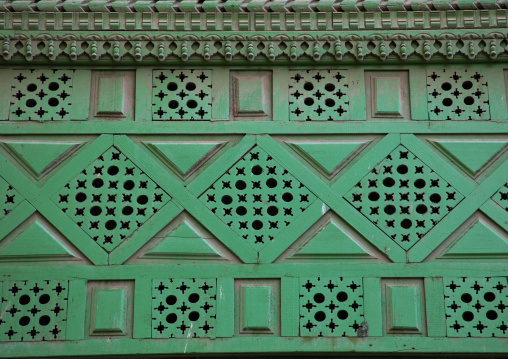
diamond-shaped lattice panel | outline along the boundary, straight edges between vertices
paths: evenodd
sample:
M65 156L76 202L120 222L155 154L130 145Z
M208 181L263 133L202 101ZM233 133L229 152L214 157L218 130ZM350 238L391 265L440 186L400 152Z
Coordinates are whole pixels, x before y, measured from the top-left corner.
M153 70L153 79L152 102L153 120L211 120L211 92L212 84L211 82L212 70Z
M357 331L364 320L363 299L363 287L361 278L300 278L300 336L357 336Z
M290 70L289 91L290 120L311 121L319 121L348 120L349 113L348 86L347 70Z
M58 120L70 120L70 113L72 94L72 81L75 70L22 70L16 72L12 82L11 95L11 102L9 120L33 120L37 121Z
M443 69L441 70L427 70L427 89L428 105L430 120L490 120L490 113L488 91L486 79L481 72L464 69L459 70Z
M153 280L152 297L152 338L190 338L215 337L216 317L216 279L162 279L164 280Z
M298 181L261 148L254 147L212 185L200 198L215 214L256 249L259 250L267 244L275 239L277 234L303 212L316 198L305 186Z
M67 311L68 287L68 281L48 280L15 281L3 283L3 298L0 307L2 315L0 322L0 341L36 341L61 340L65 339Z
M344 196L345 199L394 240L406 249L410 248L432 228L462 200L463 196L430 168L403 146L399 146Z
M7 215L13 209L20 203L25 199L11 186L0 176L0 219Z
M444 278L444 291L447 332L447 337L508 337L508 290L506 277L474 278L466 278Z
M492 198L498 204L506 211L508 212L508 182L507 182L496 192Z
M171 200L171 197L149 178L132 162L113 146L81 172L54 196L53 200L61 209L102 247L109 252L142 225L155 213Z

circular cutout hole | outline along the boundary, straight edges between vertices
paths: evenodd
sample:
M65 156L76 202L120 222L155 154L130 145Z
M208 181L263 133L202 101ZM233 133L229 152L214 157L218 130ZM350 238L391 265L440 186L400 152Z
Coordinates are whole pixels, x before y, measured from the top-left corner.
M345 302L348 298L348 296L346 292L345 292L342 291L337 294L337 300L340 302Z
M327 98L329 99L325 99L325 105L328 107L334 107L335 105L335 101L333 99Z
M335 85L331 83L327 83L325 86L325 90L329 92L331 92L335 90Z
M313 99L309 97L308 97L304 99L304 104L308 106L312 106L314 103L314 99Z
M401 221L401 227L405 229L407 229L411 228L412 224L412 221L411 220L406 218Z
M48 86L49 90L53 91L57 91L59 88L59 84L55 82L50 82Z
M464 103L469 106L474 104L475 101L473 97L469 96L468 96L464 98Z
M468 90L472 88L473 87L473 83L470 81L464 81L462 85L463 89Z
M192 312L190 312L188 317L190 321L196 321L198 320L200 316L198 312L194 311Z
M444 106L448 107L452 105L453 103L452 99L448 98L444 98L442 102Z
M262 167L258 165L254 165L256 166L253 166L251 170L252 174L256 175L260 175L263 171Z
M85 201L87 197L85 193L81 192L80 192L76 194L75 198L77 202L83 202Z
M435 193L431 195L430 194L429 200L430 198L431 202L435 203L439 203L441 200L441 196L439 194Z
M191 100L187 101L187 107L192 109L196 108L198 104L197 103L195 100Z
M40 304L47 304L50 300L50 296L48 294L44 294L40 296L39 300Z
M267 212L270 216L274 216L278 214L279 211L277 207L275 206L271 206L267 208Z
M92 186L95 188L100 188L104 185L104 181L100 178L97 178L92 181Z
M93 216L99 216L102 212L102 211L101 207L97 206L94 206L90 208L90 214Z
M166 297L166 303L169 305L174 305L177 301L177 297L173 295L170 295Z
M293 199L293 195L291 193L287 192L282 195L282 197L283 201L287 202L291 202Z
M244 190L246 187L246 182L242 180L238 180L237 182L236 180L235 187L239 190Z
M467 311L462 314L463 321L464 320L468 322L472 321L474 318L474 314L472 312L468 311Z
M424 214L426 213L428 209L426 205L421 204L416 207L416 212L420 214Z
M37 89L37 85L32 83L27 86L27 91L32 92L36 91Z
M236 213L241 216L243 216L247 213L247 209L243 206L240 206L236 208Z
M27 294L23 295L19 298L19 302L21 305L25 305L29 303L30 302L30 298Z
M19 319L19 325L21 326L25 326L29 324L30 322L30 318L28 316L24 316Z
M46 315L44 315L39 318L39 324L42 326L47 326L50 322L50 317Z
M396 211L396 209L394 205L388 205L384 207L384 212L389 215L393 215Z
M166 322L171 324L176 322L177 320L177 315L174 313L170 313L166 318Z
M415 179L414 186L419 189L424 188L426 184L425 180L421 179L417 179L416 181Z
M59 100L56 98L53 97L48 100L48 105L52 106L50 107L55 107L59 105Z
M116 166L110 166L107 171L108 174L112 176L113 176L117 174L118 174L119 170L120 169Z
M133 181L132 180L128 180L124 182L123 187L126 190L131 190L133 189L135 185Z
M194 303L198 302L200 297L199 298L199 294L195 293L192 293L192 294L188 296L190 297L188 299L190 303Z
M496 297L494 293L492 292L487 292L486 294L485 292L484 298L487 302L491 302L495 300Z
M375 192L371 192L370 194L369 192L368 199L371 201L378 201L380 197L379 193Z
M486 317L490 320L494 320L498 318L498 316L497 312L493 310L489 310L488 312L487 310Z
M390 187L394 186L395 182L394 178L388 177L383 180L383 185L386 187Z
M130 206L126 206L122 208L122 213L123 215L128 216L132 214L133 212L133 207Z
M277 185L277 180L276 180L273 178L269 178L266 182L267 187L270 188L275 188Z
M143 205L147 204L148 200L148 197L145 195L141 195L137 197L137 203L141 205Z
M443 89L441 90L447 91L451 90L452 86L450 83L446 82L444 83L443 83L441 87Z
M112 230L116 228L117 224L117 222L113 220L110 220L105 223L105 228L108 230Z
M314 317L316 321L321 322L325 320L326 318L326 314L322 311L320 311L315 313Z
M221 202L224 204L228 205L232 203L232 197L228 195L224 195L223 197L222 195Z
M313 298L316 303L323 303L325 299L325 296L321 293L316 293Z
M178 87L177 83L173 82L171 82L167 85L167 89L170 91L175 91L179 88Z
M263 224L260 220L256 220L252 222L252 225L253 229L258 230L262 229L263 225Z
M468 293L464 293L463 295L462 293L461 300L465 303L470 303L472 300L472 296Z
M345 310L340 310L337 315L337 316L340 320L344 320L348 318L348 312Z
M408 168L407 166L402 164L397 167L397 172L400 174L406 174L408 172Z
M303 87L305 87L303 88L307 91L312 91L314 89L314 85L312 83L308 82L306 82Z
M196 84L192 82L190 82L186 84L186 90L190 91L194 91L196 88Z
M30 108L32 108L36 106L37 102L33 99L28 99L26 102L26 106Z
M168 106L170 109L174 109L178 108L179 104L178 101L174 100L170 100L172 101L169 101Z

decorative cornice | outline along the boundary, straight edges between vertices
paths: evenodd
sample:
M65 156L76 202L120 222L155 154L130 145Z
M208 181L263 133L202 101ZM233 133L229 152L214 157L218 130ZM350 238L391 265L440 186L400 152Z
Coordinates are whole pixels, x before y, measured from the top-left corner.
M304 34L293 36L281 34L271 36L255 35L250 36L209 34L204 36L189 34L178 36L163 34L152 36L140 34L136 35L114 34L110 35L92 34L81 36L69 34L55 36L47 33L34 36L18 35L10 37L0 35L3 59L7 61L20 60L32 61L38 59L66 62L80 60L109 62L144 62L153 63L169 61L184 62L194 60L200 61L205 64L210 61L241 62L286 62L309 61L324 62L361 61L371 59L382 61L393 59L400 61L414 59L427 61L436 58L448 60L459 58L472 60L477 58L494 59L501 57L508 58L507 33L493 32L482 35L475 33L467 33L460 35L449 33L441 33L433 37L428 33L382 35L376 33L365 37L354 33L337 36L331 34L317 35Z
M440 1L430 0L305 0L275 0L271 1L261 0L207 0L203 1L197 0L137 0L131 1L119 0L9 0L0 1L0 12L129 12L200 12L211 13L216 12L221 13L228 12L232 13L285 12L289 13L310 12L329 12L333 13L364 12L413 11L458 10L507 9L506 0L444 0Z

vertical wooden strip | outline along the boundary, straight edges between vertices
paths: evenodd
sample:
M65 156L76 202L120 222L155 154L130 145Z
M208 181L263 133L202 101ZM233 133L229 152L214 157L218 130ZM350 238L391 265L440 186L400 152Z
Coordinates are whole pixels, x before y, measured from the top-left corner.
M13 74L12 70L8 69L0 70L0 84L2 84L3 91L5 91L1 97L0 95L0 121L8 120L9 118L10 103L11 95L10 97L11 89L11 83Z
M87 280L71 280L69 283L69 290L67 314L66 335L66 340L80 340L84 339L86 310L87 288Z
M361 66L356 68L350 69L348 71L349 95L348 93L349 101L349 118L345 119L354 120L366 120L366 107L365 84L364 70Z
M383 331L382 327L383 323L383 319L381 299L381 285L380 278L364 278L363 282L364 284L364 318L368 325L368 336L370 337L383 336Z
M506 99L506 88L505 77L506 75L502 67L487 66L486 69L486 79L485 79L488 84L488 91L490 108L491 116L491 120L496 121L507 121L508 117Z
M152 68L139 68L136 70L135 89L135 99L127 99L127 101L135 101L135 114L134 121L152 121Z
M277 68L273 70L273 121L289 121L289 72L287 68Z
M429 337L446 337L445 309L444 304L444 290L442 278L424 278L425 292L426 313L427 319L427 331Z
M409 72L409 82L410 90L409 90L411 102L410 111L412 121L413 120L429 120L428 110L426 78L426 70L423 68L411 68Z
M229 114L230 98L229 94L230 90L229 77L229 70L224 68L215 68L212 73L212 120L229 120Z
M91 86L91 70L76 70L74 75L73 84L71 115L71 120L88 120L89 116L89 110Z
M299 282L298 278L283 277L281 280L281 336L299 336Z
M144 278L142 279L136 279L134 291L133 328L133 338L151 338L151 322L152 316L151 311L152 307L151 303L152 297L152 280Z
M234 278L218 278L217 283L218 292L217 293L217 324L216 337L232 337L234 333L234 295Z

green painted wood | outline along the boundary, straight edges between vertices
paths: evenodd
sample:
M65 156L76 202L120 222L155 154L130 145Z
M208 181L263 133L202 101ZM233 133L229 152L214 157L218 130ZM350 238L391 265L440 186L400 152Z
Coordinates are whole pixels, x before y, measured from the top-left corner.
M440 337L445 335L446 331L444 304L441 300L443 289L443 282L442 278L424 278L425 288L425 297L427 320L427 330L429 337Z

